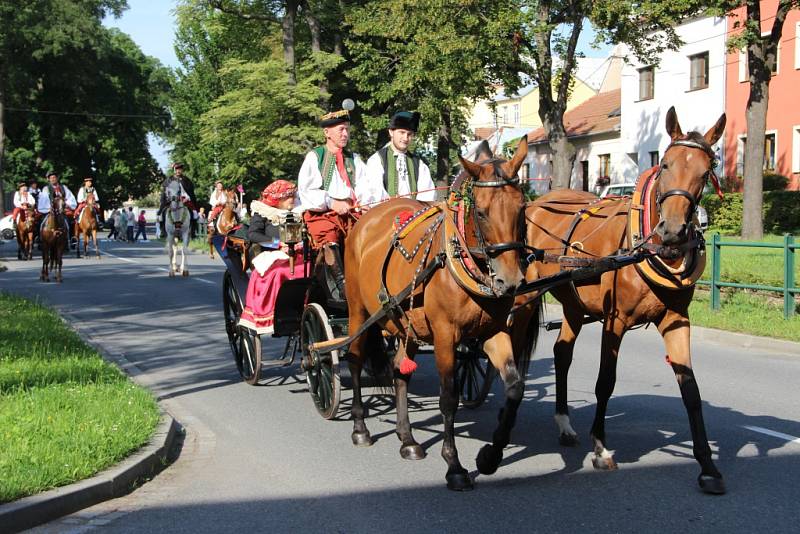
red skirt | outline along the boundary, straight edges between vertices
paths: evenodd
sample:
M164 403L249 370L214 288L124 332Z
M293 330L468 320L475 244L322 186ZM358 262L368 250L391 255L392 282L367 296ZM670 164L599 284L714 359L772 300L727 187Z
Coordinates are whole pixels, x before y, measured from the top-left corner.
M249 328L259 334L272 334L274 330L274 319L275 305L280 287L285 280L303 277L302 259L295 264L294 276L290 272L289 260L276 260L262 276L254 268L249 281L245 306L239 321L239 325Z

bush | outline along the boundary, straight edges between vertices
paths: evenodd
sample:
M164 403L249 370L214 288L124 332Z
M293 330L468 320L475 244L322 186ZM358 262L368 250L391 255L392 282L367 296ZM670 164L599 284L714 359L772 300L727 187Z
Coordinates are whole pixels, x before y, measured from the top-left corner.
M784 191L788 185L789 181L787 177L777 174L767 173L763 175L763 191Z
M766 191L763 196L763 218L764 232L773 234L790 233L796 234L800 232L800 191ZM709 226L724 235L741 235L741 225L743 214L743 193L726 193L723 199L719 199L716 194L705 194L701 200L701 204L707 209L709 220Z

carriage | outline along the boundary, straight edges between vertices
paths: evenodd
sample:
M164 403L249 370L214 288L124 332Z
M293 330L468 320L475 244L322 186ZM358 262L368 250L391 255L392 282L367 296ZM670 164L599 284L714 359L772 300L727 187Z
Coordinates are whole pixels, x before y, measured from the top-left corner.
M283 282L277 296L274 315L274 331L272 337L285 339L282 350L270 355L264 347L262 336L238 323L244 307L253 257L260 251L260 244L248 241L246 224L226 235L214 235L211 242L227 267L223 277L223 305L225 326L231 351L239 373L246 383L256 386L265 370L295 365L299 352L299 369L304 372L312 400L319 414L327 420L336 417L340 401L344 366L342 360L347 346L326 351L312 350L315 344L348 336L348 317L347 304L335 297L332 287L334 283L323 261L317 263L303 222L290 216L280 226L281 242L289 245L290 254L295 254L293 245L303 243L302 251L291 257L295 268L301 271L300 276ZM480 406L488 396L497 373L476 339L458 346L456 373L462 406L472 408ZM385 335L382 341L385 351L395 351L395 340ZM422 352L432 352L432 347L424 347Z

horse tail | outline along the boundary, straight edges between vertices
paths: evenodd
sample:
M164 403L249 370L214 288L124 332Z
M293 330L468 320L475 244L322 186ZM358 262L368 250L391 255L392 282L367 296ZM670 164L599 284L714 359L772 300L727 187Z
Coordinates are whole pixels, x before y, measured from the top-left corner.
M531 359L534 351L537 345L543 316L543 305L542 296L540 295L525 305L530 308L532 312L527 323L518 326L523 329L523 334L522 352L518 355L516 364L519 371L524 378L527 374Z
M386 342L384 339L380 326L376 324L370 327L365 333L366 341L364 345L366 353L364 369L366 370L367 374L375 379L375 385L379 387L386 388L392 387L394 375L393 357L394 353L387 350Z

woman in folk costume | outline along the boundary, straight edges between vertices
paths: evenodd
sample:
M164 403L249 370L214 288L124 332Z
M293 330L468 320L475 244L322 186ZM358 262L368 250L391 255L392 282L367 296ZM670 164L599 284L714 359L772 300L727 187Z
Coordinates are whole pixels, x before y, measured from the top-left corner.
M239 321L239 325L249 328L260 334L272 334L274 330L274 311L279 289L283 281L303 276L303 269L297 266L292 273L288 247L279 241L279 226L290 211L297 209L297 189L295 185L285 180L277 180L265 188L259 201L254 201L250 207L252 216L248 232L248 240L261 246L263 250L253 261L253 268L248 287L245 306ZM295 246L301 249L302 243Z
M209 198L209 203L212 208L208 218L208 225L213 225L214 221L224 208L227 201L227 195L223 187L223 183L219 180L215 182L215 186Z

